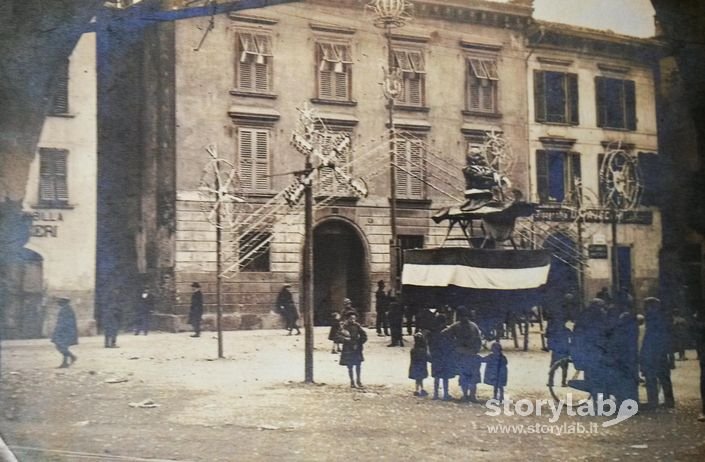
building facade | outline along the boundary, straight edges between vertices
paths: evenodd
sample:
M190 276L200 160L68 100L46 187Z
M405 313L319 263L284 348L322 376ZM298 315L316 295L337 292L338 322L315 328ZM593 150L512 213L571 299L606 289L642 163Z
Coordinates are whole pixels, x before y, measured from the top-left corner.
M100 80L99 167L99 282L128 288L148 283L158 292L158 324L169 331L183 329L192 281L202 285L210 323L216 306L216 230L213 218L215 179L210 151L222 159L219 168L233 195L243 198L224 219L237 225L223 228L224 264L223 306L225 328L255 328L275 325L274 300L283 284L292 284L295 293L301 288L303 217L300 207L286 207L284 191L293 192L294 173L303 169L305 158L290 141L306 108L315 108L319 127L331 137L342 135L348 148L334 154L344 177L322 168L314 179L314 305L316 322L324 324L347 296L362 313L373 312L373 291L378 279L389 283L391 234L388 126L389 115L381 86L390 57L401 71L402 88L394 106L397 228L401 248L432 247L443 243L447 230L430 219L438 209L463 203L463 172L468 151L497 135L512 148L512 189L543 206L538 218L546 233L523 244L543 245L553 229L565 228L561 214L570 213L572 178L579 172L584 186L599 193L598 156L614 141L634 152L656 152L657 144L652 68L633 53L653 48L652 42L534 22L530 1L500 2L448 0L414 1L413 21L391 33L391 54L384 33L375 26L363 0L307 0L253 10L149 25L134 30L122 23L125 39L108 46L120 27L99 27L99 47L109 50L98 65L113 70L111 79ZM632 266L620 269L638 297L649 291L658 277L659 213L654 209L639 209L617 225L618 244ZM581 262L579 279L586 295L611 280L611 267L597 258ZM600 217L585 225L585 245L609 245L609 222ZM621 112L600 110L595 81L600 78L601 92L622 98ZM364 179L370 194L360 198L342 184L345 176ZM120 178L110 174L119 164L127 173ZM227 183L231 168L238 176Z
M23 204L24 212L32 217L29 241L23 251L24 264L13 273L13 301L5 314L6 338L36 337L50 334L56 314L56 297L69 297L76 314L80 332L84 334L95 333L94 304L96 250L96 152L97 148L96 131L96 51L95 32L87 32L82 36L70 57L56 72L57 88L52 100L50 112L44 124L35 158L31 166Z
M570 226L573 235L562 237L564 247L582 246L585 259L573 268L562 268L569 273L584 272L580 280L584 297L592 298L602 287L628 289L637 300L658 294L659 258L661 247L661 216L654 197L653 173L658 145L656 82L658 55L658 42L557 24L537 22L535 31L529 37L528 73L529 117L529 168L532 180L531 197L540 207L537 218L551 224L557 233L561 233L561 221ZM636 179L643 190L636 202L610 204L609 195L620 195L620 185L611 184L610 171L604 163L606 155L618 151L637 158L641 175ZM584 220L577 235L576 214L563 212L584 208ZM554 261L555 270L566 266L565 262Z

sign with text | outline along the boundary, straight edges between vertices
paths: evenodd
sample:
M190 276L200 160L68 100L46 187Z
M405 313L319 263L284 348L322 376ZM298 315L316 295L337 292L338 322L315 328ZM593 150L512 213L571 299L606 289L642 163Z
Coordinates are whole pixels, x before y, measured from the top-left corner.
M537 221L552 222L572 222L577 220L577 209L559 206L539 206L533 218ZM617 223L622 224L651 225L653 221L653 214L650 210L636 211L635 210L617 212L618 216ZM605 208L594 208L585 210L584 214L584 222L589 223L611 223L614 219L612 210Z
M600 245L588 245L588 258L593 259L608 259L608 246L599 244Z

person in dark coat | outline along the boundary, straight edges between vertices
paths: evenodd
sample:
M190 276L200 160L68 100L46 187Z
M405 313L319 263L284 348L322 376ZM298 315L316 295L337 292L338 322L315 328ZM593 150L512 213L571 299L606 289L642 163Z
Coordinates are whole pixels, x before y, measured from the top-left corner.
M403 347L404 345L402 329L403 327L403 317L404 313L401 304L397 302L395 297L391 297L389 306L388 317L391 334L391 342L387 347L393 347L398 346Z
M59 311L57 317L56 325L51 340L54 343L56 348L62 355L63 360L59 368L66 368L73 364L77 359L76 355L69 351L69 347L78 344L78 334L75 314L70 305L70 300L67 298L58 298Z
M477 325L470 320L469 316L470 314L467 308L460 306L457 310L458 320L442 331L444 334L448 335L453 342L455 349L455 359L457 370L459 374L459 380L463 395L463 400L477 402L476 393L477 383L481 382L480 372L481 360L479 353L482 347L481 333Z
M443 400L450 401L452 398L449 393L449 379L456 375L456 369L454 359L454 346L451 338L444 331L446 324L446 317L442 313L436 316L433 328L428 335L428 343L431 365L431 374L434 379L434 389L433 400L439 399L439 386L442 382L443 390Z
M607 342L607 366L609 370L609 392L614 395L618 403L630 399L638 402L639 369L638 344L639 330L636 315L627 307L621 307L622 311L608 333Z
M191 286L193 290L191 297L191 301L188 322L193 328L194 332L190 337L200 337L203 311L203 296L199 282L193 282Z
M331 312L330 328L328 336L328 339L332 341L332 347L331 354L337 354L341 352L341 345L339 341L339 333L341 326L341 317L339 313L335 311Z
M338 333L339 341L342 345L342 349L339 364L347 366L350 383L351 388L362 388L361 377L361 364L364 360L363 351L363 347L367 340L367 335L363 327L357 323L357 314L353 311L348 311L345 315L345 319ZM353 371L354 367L356 380L354 380Z
M428 377L428 369L427 365L429 357L425 335L419 332L414 335L414 345L410 351L410 355L409 378L415 381L415 389L414 396L424 397L429 395L424 389L423 380Z
M116 340L119 329L120 321L119 291L117 289L113 289L111 293L111 299L104 303L101 310L101 321L104 334L104 348L117 348Z
M433 313L428 306L424 306L418 313L416 317L416 326L419 332L423 333L425 335L432 329L435 317Z
M141 293L137 302L135 326L134 335L138 335L141 333L148 334L150 317L154 309L155 300L153 295L152 295L146 286Z
M385 290L385 284L383 280L378 281L378 288L375 293L375 297L376 305L375 303L376 315L376 331L378 336L389 336L389 326L387 317L387 313L389 306L389 298Z
M493 387L493 399L503 402L504 388L507 384L508 374L508 361L505 355L503 355L501 344L497 341L491 345L491 353L481 359L485 364L484 383Z
M650 297L644 300L645 323L646 327L640 355L640 366L646 382L647 396L647 408L654 408L658 405L659 397L659 386L663 390L665 406L673 409L675 403L670 374L669 356L671 348L671 342L670 321L658 298Z
M589 304L577 317L575 324L570 348L571 356L576 369L584 371L586 389L596 398L599 393L604 393L606 388L607 372L605 368L607 342L605 324L605 309L606 305L603 299L595 298Z
M288 289L292 286L286 283L278 294L276 303L286 322L286 328L288 331L288 335L292 335L292 330L296 329L298 336L301 333L296 321L298 320L299 316L298 311L294 303L292 294Z

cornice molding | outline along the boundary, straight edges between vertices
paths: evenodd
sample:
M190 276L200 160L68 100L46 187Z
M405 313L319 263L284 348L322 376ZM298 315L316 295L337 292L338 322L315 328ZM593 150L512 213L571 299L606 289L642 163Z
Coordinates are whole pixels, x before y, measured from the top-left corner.
M472 42L465 40L461 39L459 42L460 46L465 50L470 51L479 51L486 52L499 53L502 48L502 45L493 44L476 42Z
M309 27L313 30L319 32L341 34L351 35L355 34L356 30L352 28L344 26L334 24L326 23L310 22Z
M265 25L271 26L276 24L280 21L277 19L267 17L246 15L231 12L228 16L230 20L237 22L242 22L254 24Z

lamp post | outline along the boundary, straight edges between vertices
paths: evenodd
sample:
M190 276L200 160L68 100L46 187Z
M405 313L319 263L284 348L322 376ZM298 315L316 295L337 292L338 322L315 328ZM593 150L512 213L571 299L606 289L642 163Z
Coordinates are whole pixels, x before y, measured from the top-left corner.
M399 249L396 222L396 161L395 156L396 150L394 120L394 105L395 99L400 93L402 89L402 71L396 66L392 43L392 30L404 26L411 17L410 12L412 5L408 0L374 0L366 6L375 14L374 26L384 30L387 42L388 64L382 85L384 95L387 101L389 133L390 220L391 233L390 240L390 284L392 292L396 294L399 290L399 276L398 272L399 258Z

